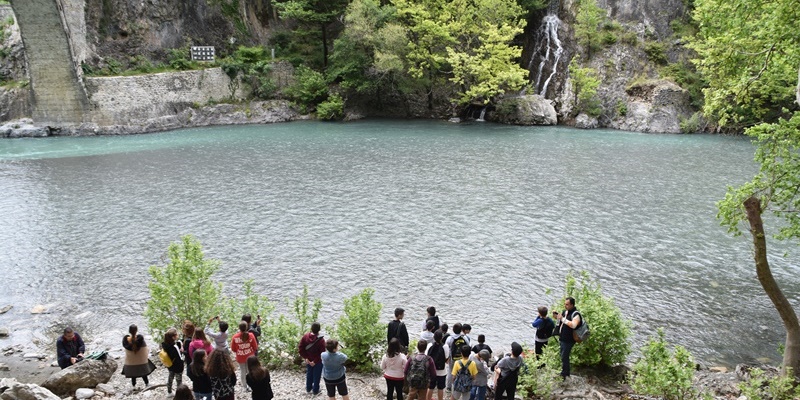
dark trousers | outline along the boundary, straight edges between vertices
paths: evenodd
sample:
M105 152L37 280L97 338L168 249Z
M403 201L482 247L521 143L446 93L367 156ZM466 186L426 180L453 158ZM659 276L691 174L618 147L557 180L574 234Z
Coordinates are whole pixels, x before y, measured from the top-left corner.
M404 380L396 380L390 379L385 377L387 388L387 400L393 400L395 392L398 400L403 400L403 392Z
M518 373L512 373L505 377L506 378L501 377L498 381L495 390L495 400L513 400L515 396L516 387L518 382Z
M147 384L148 386L149 382L148 377L146 376L141 377L141 378L146 386ZM135 388L136 384L136 379L138 378L131 378L132 384Z
M320 384L323 368L322 362L317 362L313 367L307 364L306 383L306 392L311 392L314 394L320 393Z
M535 344L535 349L536 359L538 359L543 353L543 348L549 343L545 342L540 342L536 341Z
M570 342L562 340L560 343L560 351L562 366L562 370L560 375L565 378L570 376L570 354L575 342Z

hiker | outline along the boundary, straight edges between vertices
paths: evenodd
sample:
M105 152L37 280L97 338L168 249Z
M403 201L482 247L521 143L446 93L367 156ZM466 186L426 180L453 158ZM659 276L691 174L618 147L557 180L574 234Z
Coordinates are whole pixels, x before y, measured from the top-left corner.
M562 380L566 380L570 375L570 361L569 359L571 351L575 343L573 336L573 330L581 324L581 316L575 306L575 299L571 297L567 297L565 301L565 310L559 314L554 312L558 322L559 327L560 352L562 364L561 376Z
M408 400L414 400L416 399L425 400L430 398L429 389L430 382L436 379L436 370L433 359L425 353L428 343L424 340L420 340L417 344L417 352L407 361L404 372L405 377L409 385L409 391Z
M211 384L213 396L215 400L233 400L234 396L236 381L235 367L230 357L229 353L223 352L211 352L208 356L208 360L205 366L205 373L209 376Z
M211 355L213 348L210 343L203 330L199 328L195 329L193 334L193 338L189 345L189 352L190 358L196 350L201 348L205 350L207 355Z
M548 315L548 308L544 306L540 306L538 309L538 315L534 321L532 321L532 326L536 329L535 336L535 353L537 360L543 352L543 348L547 345L549 339L553 334L555 323Z
M489 377L492 373L488 363L491 358L491 352L485 349L482 349L476 354L470 357L476 364L478 372L474 378L472 387L470 393L469 400L486 400L488 381Z
M219 315L209 319L204 332L208 338L209 336L214 343L214 350L229 351L228 344L228 335L227 331L229 327L228 323L224 321L220 320ZM210 325L216 319L218 323L219 332L217 333L213 332Z
M436 372L436 378L430 381L427 400L432 400L434 389L437 389L437 396L438 400L443 400L444 396L444 391L446 384L446 376L447 372L446 368L447 362L450 357L450 352L448 347L443 342L443 334L441 330L436 330L434 333L434 340L428 347L426 354L433 359Z
M327 394L329 400L335 400L337 389L343 400L349 400L348 390L346 382L346 368L344 364L348 358L344 353L338 352L339 344L337 340L329 338L326 342L326 352L321 355L323 367L323 378L325 382Z
M274 396L271 385L269 372L260 363L257 356L254 355L247 358L247 366L248 372L246 376L246 381L248 386L252 392L252 400L271 400Z
M161 348L166 352L172 364L168 368L167 394L172 394L172 385L174 379L177 386L181 386L184 367L184 361L182 355L182 350L181 343L178 339L178 334L176 328L170 328L165 332L164 340L161 344Z
M63 331L63 335L58 338L56 343L58 364L61 369L64 369L82 360L85 352L85 346L84 342L79 334L69 327L66 327Z
M439 330L441 326L441 322L440 318L436 314L436 309L433 305L427 308L427 316L426 320L422 323L423 330L427 329L427 321L434 321L434 329L431 331Z
M190 345L193 338L195 327L193 323L189 320L185 320L182 329L182 348L184 353L184 357L187 375L188 375L189 367L192 361L192 354L190 354Z
M433 336L434 336L435 326L434 322L432 320L428 320L426 323L425 331L424 329L420 334L420 339L426 340L428 343L432 343L434 339Z
M471 352L469 345L463 345L460 349L461 358L454 362L452 370L453 381L452 394L452 400L465 400L469 398L472 386L473 379L477 375L478 371L476 363L469 359Z
M247 393L251 389L247 386L245 378L248 372L247 363L247 359L251 356L256 355L257 342L253 333L249 332L249 327L247 322L243 320L239 324L239 332L234 335L231 342L231 349L235 356L237 362L239 366L241 382L243 388Z
M478 344L474 345L472 348L472 352L477 354L478 353L482 350L487 350L491 357L492 352L491 347L485 344L485 335L483 334L479 334L478 337Z
M212 384L210 378L206 372L205 367L207 355L204 349L197 349L193 355L193 360L188 370L187 376L189 377L192 382L192 386L194 394L196 400L212 400Z
M306 363L306 392L310 394L317 395L320 391L320 383L323 367L322 365L321 354L326 350L324 337L319 334L321 327L317 321L311 324L311 330L302 337L298 345L298 349L299 353Z
M523 350L521 345L516 342L512 342L511 346L512 350L511 355L503 358L495 365L494 385L495 389L495 400L514 399L520 369L523 363L521 356Z
M402 320L404 316L404 308L396 308L394 312L395 319L389 322L387 328L387 344L393 338L398 338L402 347L401 350L405 355L408 352L409 338L407 330Z
M131 379L132 385L135 390L136 384L136 378L141 378L146 386L149 386L148 376L154 371L156 367L149 359L149 350L142 335L138 333L138 327L133 323L129 328L129 334L124 337L122 343L125 350L125 359L122 374Z
M387 400L393 400L393 394L396 392L398 400L403 400L403 388L405 377L404 369L407 359L406 355L401 352L401 348L400 341L396 338L392 338L389 342L387 352L383 357L380 364L383 375L386 381L387 389Z
M448 391L452 390L453 377L452 372L454 360L460 352L460 348L465 345L469 345L468 338L462 334L462 323L457 323L452 326L453 334L447 338L446 343L451 352L452 357L450 359L448 365L449 366L446 382L446 386Z
M194 400L194 397L192 391L188 386L182 384L178 384L173 400Z

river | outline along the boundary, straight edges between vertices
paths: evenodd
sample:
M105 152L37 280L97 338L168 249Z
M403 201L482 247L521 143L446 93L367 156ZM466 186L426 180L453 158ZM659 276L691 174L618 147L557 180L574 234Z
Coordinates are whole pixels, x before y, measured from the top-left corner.
M236 294L244 279L254 279L256 289L286 308L282 299L296 296L306 282L313 296L324 300L323 322L332 323L341 313L343 299L373 286L387 322L396 306L405 307L407 324L415 331L428 305L435 305L446 322L470 322L475 336L484 332L490 345L505 348L511 340L533 342L528 322L539 305L548 305L562 293L566 271L588 270L633 323L635 349L639 347L656 326L664 326L669 341L685 346L703 363L728 365L757 359L780 360L777 349L783 340L783 326L755 277L748 237L731 238L715 219L715 202L723 197L726 185L739 185L754 175L753 147L746 138L702 135L656 135L604 130L583 131L558 127L525 127L421 121L372 120L349 123L300 122L262 126L213 127L134 136L0 140L0 271L4 278L0 298L16 307L0 319L18 339L29 332L46 340L48 329L72 324L97 337L94 344L114 346L130 322L143 324L149 265L162 264L167 244L191 233L203 243L207 256L223 261L218 277L229 294ZM773 273L795 305L800 291L798 265L773 243ZM34 316L28 311L41 303L51 312Z

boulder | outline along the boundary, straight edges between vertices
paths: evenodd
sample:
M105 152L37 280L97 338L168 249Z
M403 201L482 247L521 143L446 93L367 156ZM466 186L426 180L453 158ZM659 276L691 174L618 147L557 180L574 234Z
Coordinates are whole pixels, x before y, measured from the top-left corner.
M8 337L9 335L9 329L7 328L0 328L0 337Z
M555 125L557 122L557 115L555 109L550 101L539 95L525 95L521 96L505 98L498 102L494 111L487 114L487 119L506 124L521 125Z
M34 384L25 384L18 382L14 379L7 378L0 380L0 400L60 400L60 398L47 389Z
M693 113L688 92L673 82L666 80L651 80L634 84L627 88L626 93L629 97L625 107L626 113L611 123L610 127L626 130L650 133L681 133L680 122L691 117Z
M1 308L0 309L0 314L4 314L12 309L14 307L11 305L7 305Z
M97 385L95 389L99 392L104 393L107 395L111 396L115 395L116 392L113 386L108 384L102 383Z
M575 122L575 127L581 129L593 129L598 128L599 124L598 119L590 116L584 113L581 113L576 117Z
M113 360L107 358L106 360L85 360L57 372L50 376L42 385L44 387L59 395L70 395L80 388L92 388L102 383L108 383L114 373L117 369L117 363Z

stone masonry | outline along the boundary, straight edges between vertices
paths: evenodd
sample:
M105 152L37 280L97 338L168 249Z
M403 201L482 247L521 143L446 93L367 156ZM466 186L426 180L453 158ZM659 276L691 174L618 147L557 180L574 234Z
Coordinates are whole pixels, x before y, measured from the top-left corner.
M12 6L17 17L28 62L31 86L34 100L33 109L33 118L36 124L79 124L85 121L89 103L79 78L71 51L70 38L63 22L60 0L11 0Z

